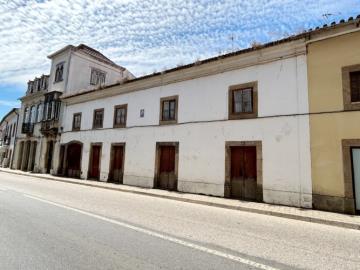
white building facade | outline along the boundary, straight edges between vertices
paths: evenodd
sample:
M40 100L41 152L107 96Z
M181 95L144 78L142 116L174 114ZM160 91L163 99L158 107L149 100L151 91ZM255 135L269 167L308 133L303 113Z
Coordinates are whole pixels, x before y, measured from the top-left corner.
M60 175L120 183L143 187L158 188L225 197L245 199L309 208L312 204L312 195L308 105L307 72L305 39L299 38L260 48L250 49L215 59L206 60L195 64L132 80L94 91L67 92L62 96L63 108L61 127L60 147L54 172ZM74 82L74 89L82 90Z
M12 163L16 140L16 136L18 124L19 113L19 109L13 108L8 114L4 116L0 123L0 131L1 129L0 138L0 167L11 167Z
M99 52L83 44L76 46L71 45L67 46L60 50L48 56L51 61L51 69L49 75L45 75L28 82L28 88L25 96L21 98L21 106L19 122L19 128L17 138L17 145L15 153L15 160L12 167L15 169L45 173L55 173L54 169L58 166L57 162L59 153L60 132L62 128L60 124L63 112L60 96L64 94L75 93L101 88L128 79L133 78L133 75L124 68L116 64Z

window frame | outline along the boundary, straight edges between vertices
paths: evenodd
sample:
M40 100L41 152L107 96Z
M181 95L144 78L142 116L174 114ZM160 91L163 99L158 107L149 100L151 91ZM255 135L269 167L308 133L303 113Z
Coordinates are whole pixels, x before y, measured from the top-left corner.
M242 119L247 119L256 118L258 115L258 85L257 81L253 81L255 82L252 82L230 86L228 92L228 118L229 120ZM248 89L251 88L252 90L252 112L234 112L234 92Z
M73 115L72 130L73 131L79 131L81 130L81 126L82 114L81 112L77 113L74 113ZM76 117L78 116L80 117L79 126L80 127L75 127L75 117Z
M127 123L127 104L120 104L122 105L118 105L114 106L114 110L113 127L116 128L125 128ZM117 110L119 109L125 109L125 123L116 123L117 115Z
M61 62L57 64L56 64L55 68L54 83L54 84L60 82L62 82L64 79L64 63L66 62ZM62 70L61 77L59 80L57 74L58 68L59 68L62 67Z
M104 118L104 108L100 108L102 109L95 109L93 113L93 123L92 128L95 129L101 129L103 128ZM96 116L95 118L97 112L102 112L102 119L101 126L96 126L95 124Z
M173 95L175 96L170 96L161 98L160 101L160 106L159 123L160 125L175 124L178 122L178 104L179 96L177 95ZM164 105L163 107L164 102L169 101L173 101L171 100L175 100L175 113L174 111L175 116L174 119L166 120L163 119L163 113Z
M98 85L100 86L105 85L106 79L106 72L102 70L95 68L91 68L90 77L90 85L96 86ZM102 82L101 83L99 74L103 75L104 81ZM93 74L94 72L95 80L97 82L93 82Z
M359 72L360 70L360 64L355 65L342 67L342 78L343 98L344 111L355 110L360 110L360 101L354 102L351 101L351 88L350 73L355 72Z

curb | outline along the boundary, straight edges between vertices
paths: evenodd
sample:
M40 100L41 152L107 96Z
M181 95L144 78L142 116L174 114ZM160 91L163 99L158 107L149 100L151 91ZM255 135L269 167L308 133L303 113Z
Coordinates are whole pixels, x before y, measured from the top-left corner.
M86 186L116 191L136 194L159 198L167 199L184 202L215 207L226 209L235 210L253 213L272 216L302 221L345 228L350 229L360 230L360 224L357 224L332 220L318 218L302 216L291 214L278 212L274 211L257 209L244 207L240 206L233 206L219 203L209 202L198 200L185 198L173 197L173 196L157 194L140 191L123 189L120 186L116 188L99 185L95 183L80 183L76 181L69 180L55 179L51 177L19 173L15 171L14 172L2 170L0 168L0 172L30 177L34 177L47 180Z

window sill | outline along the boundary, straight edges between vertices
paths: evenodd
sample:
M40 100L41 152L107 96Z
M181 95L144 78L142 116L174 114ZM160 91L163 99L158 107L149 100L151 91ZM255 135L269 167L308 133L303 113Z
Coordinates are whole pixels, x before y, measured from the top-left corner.
M257 112L252 112L254 113L243 113L233 114L235 113L229 114L228 118L229 120L246 119L250 119L257 118Z
M168 125L177 124L177 120L160 120L159 125Z

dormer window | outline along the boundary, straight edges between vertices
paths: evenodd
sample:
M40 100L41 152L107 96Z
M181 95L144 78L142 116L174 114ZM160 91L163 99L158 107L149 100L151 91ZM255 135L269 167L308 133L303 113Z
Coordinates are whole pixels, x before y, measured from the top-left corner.
M63 75L64 63L60 63L56 65L55 78L54 83L59 82L63 80Z
M105 83L106 73L100 70L92 68L91 71L90 84L93 85L104 85Z

